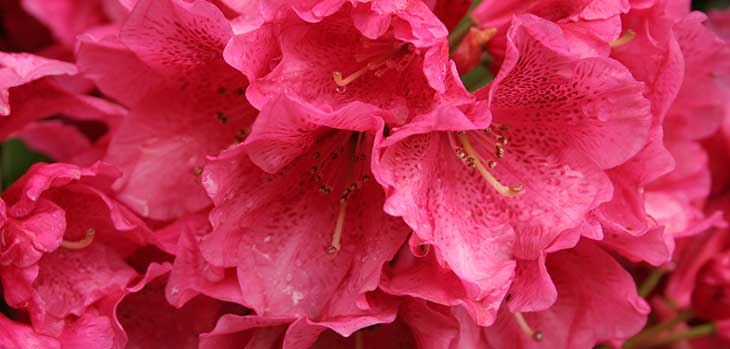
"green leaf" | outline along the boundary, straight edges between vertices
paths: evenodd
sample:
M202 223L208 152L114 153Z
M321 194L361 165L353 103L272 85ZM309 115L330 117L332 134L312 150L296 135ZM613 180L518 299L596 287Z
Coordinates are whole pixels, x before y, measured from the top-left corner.
M492 57L485 51L482 56L479 64L467 73L461 76L461 79L468 91L473 92L485 86L495 78L489 68L493 61Z
M53 160L44 155L29 149L20 139L10 139L0 145L0 159L1 187L3 191L18 179L34 164L40 162L53 162Z

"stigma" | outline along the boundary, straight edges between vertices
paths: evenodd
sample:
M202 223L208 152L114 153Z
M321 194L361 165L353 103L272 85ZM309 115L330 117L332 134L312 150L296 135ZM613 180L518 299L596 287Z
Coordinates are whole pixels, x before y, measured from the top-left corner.
M490 157L493 159L487 160L474 148L466 131L462 131L456 132L456 138L461 145L457 146L450 132L449 139L455 149L457 157L462 160L467 167L476 169L479 173L490 186L501 195L508 197L514 197L520 194L524 190L524 186L520 184L505 185L496 178L489 170L496 168L499 160L505 157L505 147L508 143L508 138L500 133L495 132L491 127L483 130L483 133L493 136L494 148L494 152ZM500 129L507 130L505 125L499 125Z

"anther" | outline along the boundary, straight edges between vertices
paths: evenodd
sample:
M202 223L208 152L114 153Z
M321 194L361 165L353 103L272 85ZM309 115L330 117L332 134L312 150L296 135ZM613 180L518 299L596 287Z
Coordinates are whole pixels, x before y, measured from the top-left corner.
M487 163L488 167L492 168L496 168L497 164L495 161L491 160L490 159Z
M495 155L499 158L503 158L505 154L504 148L499 144L497 144L495 148L496 148L496 152Z
M63 240L61 246L68 249L77 250L85 248L89 246L93 242L96 232L94 228L88 228L83 239L77 241L73 241Z
M192 169L193 175L198 176L202 174L203 170L203 168L199 166L197 166Z
M244 88L240 87L235 90L236 95L243 96L245 92Z
M630 29L628 29L621 37L613 41L609 44L611 48L614 48L622 46L627 44L633 40L636 36L636 32Z
M476 152L472 146L467 136L468 135L459 135L459 139L463 146L462 152L468 154L470 159L473 159L473 167L477 169L482 176L487 182L491 186L499 193L504 196L513 197L523 191L524 187L519 184L515 184L508 186L506 186L499 182L486 168L480 161ZM466 164L471 166L471 161ZM457 156L459 153L459 147L457 150Z
M224 87L219 87L217 90L218 93L221 94L225 94L226 92L226 88Z
M544 336L544 335L542 331L535 331L533 334L532 338L536 341L539 342L543 340Z
M321 155L319 152L315 152L313 155L314 159L319 159Z
M476 161L473 157L469 157L465 160L468 167L472 168L476 167Z

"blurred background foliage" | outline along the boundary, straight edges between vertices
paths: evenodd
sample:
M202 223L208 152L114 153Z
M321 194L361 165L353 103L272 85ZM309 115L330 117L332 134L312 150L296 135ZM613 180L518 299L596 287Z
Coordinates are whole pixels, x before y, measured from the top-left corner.
M692 2L693 9L705 11L713 9L717 9L730 7L730 0L697 0Z
M0 191L4 191L28 169L33 164L39 162L51 162L51 159L28 148L19 139L10 139L0 145ZM483 66L479 66L474 70L469 72L462 77L466 86L472 91L482 86L491 80L489 71ZM697 0L692 3L693 9L704 11L730 7L730 0ZM0 24L0 35L4 34ZM0 302L0 311L4 307Z

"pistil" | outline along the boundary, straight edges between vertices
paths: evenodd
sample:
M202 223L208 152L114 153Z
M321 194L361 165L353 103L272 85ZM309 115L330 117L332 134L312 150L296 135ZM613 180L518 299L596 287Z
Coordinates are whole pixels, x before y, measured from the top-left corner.
M77 250L85 248L89 246L93 241L96 233L94 228L88 228L83 239L77 241L73 241L63 240L61 246L68 249Z

